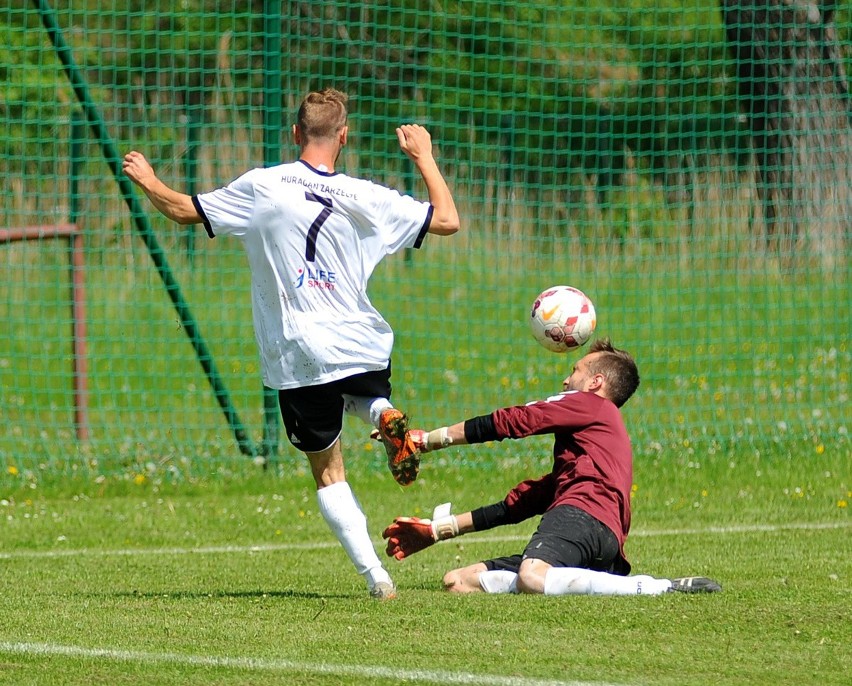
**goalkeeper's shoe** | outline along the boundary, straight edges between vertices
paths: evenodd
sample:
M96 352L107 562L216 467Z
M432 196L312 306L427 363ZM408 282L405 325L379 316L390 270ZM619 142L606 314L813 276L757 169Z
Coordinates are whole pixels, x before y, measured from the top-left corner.
M412 483L416 478L419 470L420 454L413 441L408 429L408 417L395 408L390 408L383 411L380 417L379 436L386 449L389 468L394 478L399 484L406 486Z
M672 579L672 586L668 592L697 593L705 593L718 592L722 590L721 585L714 580L706 577L684 577L680 578Z
M370 590L370 597L377 600L392 600L397 598L396 586L391 582L379 581Z

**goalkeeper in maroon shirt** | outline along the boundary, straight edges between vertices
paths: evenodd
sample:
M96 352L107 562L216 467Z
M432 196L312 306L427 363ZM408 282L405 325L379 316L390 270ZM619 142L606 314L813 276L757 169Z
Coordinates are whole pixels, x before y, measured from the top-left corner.
M502 501L458 515L450 515L449 504L437 508L432 520L398 516L382 535L387 539L387 554L400 560L441 540L541 516L541 522L522 554L491 559L448 572L443 579L447 591L460 592L571 594L654 595L672 591L709 592L721 590L718 583L705 577L659 579L643 575L628 576L631 568L623 549L630 525L630 495L632 484L632 448L619 408L633 395L641 379L631 354L613 347L608 338L595 341L563 382L563 392L543 400L505 408L449 426L429 431L411 430L412 439L423 453L454 446L553 433L553 470L538 479L526 480L514 487Z

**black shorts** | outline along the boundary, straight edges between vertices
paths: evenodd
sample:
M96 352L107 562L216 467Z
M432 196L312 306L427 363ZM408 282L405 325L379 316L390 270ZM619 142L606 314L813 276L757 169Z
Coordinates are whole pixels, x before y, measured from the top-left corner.
M279 390L279 404L288 439L294 447L304 452L319 452L332 446L342 432L343 422L344 395L390 398L391 392L390 376L391 370L390 365L384 370L361 373L324 384L291 389Z
M506 570L517 572L523 559L530 558L539 559L555 567L575 567L622 574L627 574L623 566L627 563L621 559L618 542L614 533L602 523L584 511L571 505L560 505L545 513L523 554L496 558L484 561L488 570Z

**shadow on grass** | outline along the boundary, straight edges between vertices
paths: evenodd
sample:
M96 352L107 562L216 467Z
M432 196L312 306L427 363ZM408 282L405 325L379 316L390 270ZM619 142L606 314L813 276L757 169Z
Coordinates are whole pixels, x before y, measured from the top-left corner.
M334 598L347 599L354 598L353 594L336 593L337 594L287 590L266 591L260 590L238 591L223 591L177 591L171 592L135 591L108 593L90 593L82 594L88 597L115 598L166 599L184 600L189 599L239 599L270 598L317 599L321 600Z
M444 593L445 591L443 584L439 581L429 580L424 582L419 582L407 583L399 586L399 590L426 591L439 592Z

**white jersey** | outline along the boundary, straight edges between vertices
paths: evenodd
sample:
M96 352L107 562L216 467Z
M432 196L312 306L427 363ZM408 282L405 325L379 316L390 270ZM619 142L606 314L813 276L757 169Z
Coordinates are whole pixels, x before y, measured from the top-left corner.
M251 170L221 189L192 197L210 236L231 234L242 240L251 268L253 318L264 382L269 388L284 389L325 383L363 372L387 368L393 345L393 331L367 297L366 288L372 272L384 256L408 248L419 248L431 221L432 206L369 181L315 169L303 161Z

